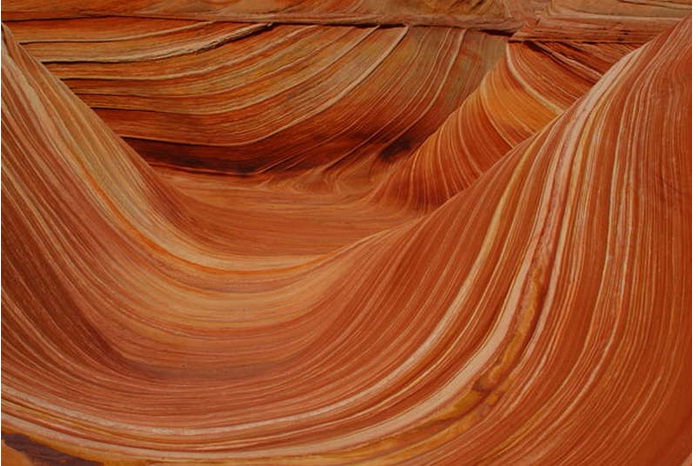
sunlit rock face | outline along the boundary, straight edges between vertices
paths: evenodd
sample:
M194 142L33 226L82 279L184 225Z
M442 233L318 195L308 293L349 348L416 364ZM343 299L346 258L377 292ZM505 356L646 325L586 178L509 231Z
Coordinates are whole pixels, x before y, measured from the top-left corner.
M2 460L11 465L381 464L494 465L691 465L691 200L691 3L593 1L375 2L31 1L3 3L2 88Z

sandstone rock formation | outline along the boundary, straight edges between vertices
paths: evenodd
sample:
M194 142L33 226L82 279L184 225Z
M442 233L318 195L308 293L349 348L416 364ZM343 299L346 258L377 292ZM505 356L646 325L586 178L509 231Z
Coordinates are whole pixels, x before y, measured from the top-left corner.
M34 0L3 3L2 116L2 293L2 459L10 464L192 465L197 464L681 465L691 463L691 105L691 4L664 1L632 6L613 1L357 2L49 2Z

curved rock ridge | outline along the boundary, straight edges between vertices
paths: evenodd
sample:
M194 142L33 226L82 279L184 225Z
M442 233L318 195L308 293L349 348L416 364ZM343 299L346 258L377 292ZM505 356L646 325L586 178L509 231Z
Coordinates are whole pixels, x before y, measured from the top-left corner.
M167 183L148 166L141 157L119 138L83 103L52 77L18 45L10 41L16 51L14 61L21 60L22 69L32 71L35 82L29 95L51 92L51 97L60 101L52 107L25 110L35 116L34 125L42 121L50 122L59 114L79 115L79 118L63 119L63 125L49 130L44 126L34 126L30 133L43 136L44 158L53 159L51 137L70 131L71 137L66 152L73 157L86 157L86 153L111 155L87 160L78 164L87 167L76 172L71 177L92 179L108 198L119 199L119 204L110 199L106 204L118 210L117 216L135 224L133 230L161 249L178 252L197 264L236 264L233 268L254 269L284 264L303 262L372 234L400 224L410 216L377 206L356 202L357 196L342 190L331 196L315 197L313 192L307 192L308 182L299 189L285 185L283 190L266 188L254 180L245 185L228 177L192 175L180 172L161 171L168 179ZM88 126L96 137L84 143L82 134ZM157 209L132 210L132 205L158 205ZM15 109L23 100L37 100L26 96L16 98ZM14 121L9 118L2 125L9 125Z
M64 47L30 25L18 32L22 45L3 27L2 107L3 341L3 456L17 462L76 461L124 464L393 464L680 465L690 461L691 407L691 226L691 17L638 48L625 44L509 43L505 58L481 81L451 74L444 58L483 61L483 46L505 49L503 36L444 28L339 28L212 23L215 28L194 23L137 23L123 36L118 28L92 26L88 41ZM466 101L424 145L409 159L386 167L385 194L414 208L394 208L363 195L369 185L351 188L345 178L333 194L316 197L308 182L322 166L317 161L287 160L308 137L297 128L283 140L291 155L269 154L280 171L304 169L302 177L274 182L223 176L214 170L194 174L171 169L186 153L156 171L116 133L149 129L192 144L236 136L185 130L189 108L173 115L172 126L100 113L109 126L31 54L57 58L50 71L75 69L84 74L69 84L84 97L93 86L110 86L109 99L135 94L129 73L111 77L134 51L117 44L123 40L145 41L139 51L170 62L169 87L137 83L154 95L161 89L173 107L177 89L218 73L207 68L187 85L187 62L219 49L205 46L221 35L245 41L294 33L320 42L360 36L395 60L359 105L355 98L335 107L334 131L374 121L362 116L380 93L412 91L416 100L450 93L430 90L436 80L460 82L452 88ZM271 108L265 126L246 128L252 152L278 127ZM370 158L347 159L328 137L326 163L350 162L347 170L361 170ZM376 53L367 51L337 76L364 71ZM411 100L398 105L404 119L425 108ZM272 164L261 147L249 160L257 168ZM249 94L252 100L285 85L283 80ZM181 33L185 51L178 44L149 39ZM85 65L63 57L75 53L89 58ZM298 102L298 106L322 90L314 86ZM181 106L202 93L188 88ZM434 60L415 77L413 65ZM102 64L89 60L114 53ZM102 49L82 44L114 43ZM145 105L129 97L123 105ZM228 98L210 105L229 106Z
M368 197L374 201L400 205L420 211L432 209L468 187L511 149L541 129L587 91L616 61L636 47L629 44L591 44L576 42L523 42L508 44L506 54L469 97L412 156L399 162Z
M526 24L511 37L504 56L469 97L419 149L411 158L401 160L386 179L382 179L369 197L372 201L387 202L422 211L430 210L470 185L514 146L529 137L570 106L572 102L581 96L621 57L681 20L690 10L690 1L635 3L629 6L627 2L608 0L593 3L576 0L552 0L543 8L538 7L527 19Z
M113 129L152 163L200 170L252 174L269 173L283 177L315 166L336 170L361 161L364 173L381 174L387 161L401 158L416 149L467 97L504 52L505 37L469 30L434 27L363 28L129 19L122 36L116 36L126 18L86 19L11 22L10 26L24 48L57 75Z

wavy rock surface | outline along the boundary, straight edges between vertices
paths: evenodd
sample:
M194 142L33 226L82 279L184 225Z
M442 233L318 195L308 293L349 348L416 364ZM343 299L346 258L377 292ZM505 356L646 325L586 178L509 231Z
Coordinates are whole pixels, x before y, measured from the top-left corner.
M486 32L438 27L358 28L197 22L186 19L82 19L56 20L56 31L46 30L46 20L13 22L3 33L3 260L3 458L18 465L72 462L119 464L405 464L680 465L690 461L690 364L691 20L687 18L648 42L593 44L503 37ZM363 91L317 115L306 116L371 68L369 62L379 63ZM326 89L302 81L337 66ZM269 98L287 86L289 96L266 108L255 99ZM230 108L248 99L264 119ZM265 146L279 128L286 122L304 121ZM384 152L405 134L422 146L401 143L394 154ZM326 44L310 57L302 44ZM246 131L221 131L232 120ZM217 121L205 112L212 108L226 116ZM182 144L199 145L188 156ZM75 28L86 34L76 43Z
M419 149L416 155L398 164L370 197L374 200L403 206L421 211L430 210L469 186L512 148L541 129L587 91L621 57L675 24L690 11L690 2L661 2L631 5L615 0L588 2L576 0L554 0L545 9L527 19L525 26L518 30L509 41L505 55L470 96Z
M369 196L375 201L404 206L421 211L432 209L468 187L515 146L534 134L566 109L581 96L618 60L636 47L624 44L598 44L554 42L515 42L507 46L506 54L469 97L416 152L413 156L402 160Z
M504 51L505 38L472 30L434 27L355 28L349 27L276 25L108 18L12 22L11 28L26 50L43 62L114 129L150 161L192 169L228 171L251 174L272 172L283 175L312 167L342 167L361 159L365 171L381 174L385 160L399 157L418 147L471 92Z

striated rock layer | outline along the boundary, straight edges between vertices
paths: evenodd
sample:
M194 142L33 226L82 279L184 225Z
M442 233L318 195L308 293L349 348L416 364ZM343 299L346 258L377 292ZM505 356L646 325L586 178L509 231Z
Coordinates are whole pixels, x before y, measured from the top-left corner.
M77 0L69 0L57 3L40 0L6 0L2 10L6 19L37 19L70 18L96 16L119 16L161 18L180 18L185 17L201 20L260 22L265 21L305 24L364 25L369 24L392 25L418 25L487 28L513 32L525 17L530 16L545 5L544 0L479 0L444 2L433 0L356 0L351 2L342 0L285 0L265 1L244 0L235 2L196 0L134 0L118 3L107 0L93 0L87 3Z
M149 19L91 18L83 19L12 22L11 28L28 53L39 59L149 161L197 170L219 170L249 174L269 173L280 177L313 167L355 168L359 160L367 170L380 173L386 160L397 158L418 147L479 83L483 76L503 54L505 38L473 30L436 27L343 27L167 21Z
M9 3L9 27L3 27L2 108L2 266L3 460L11 464L313 464L690 465L691 231L691 20L681 3L658 3L632 10L612 2L593 4L569 1L547 5L486 2L481 5L389 2L380 15L404 9L417 16L435 13L521 22L517 32L448 24L344 26L293 24L278 17L298 7L306 22L333 12L375 14L374 2L324 2L309 17L309 4L207 4L182 15L183 3L134 2L131 6L100 2L82 11L69 2L49 8L42 2ZM615 21L625 33L591 43L586 39L606 21ZM257 16L229 23L243 13Z
M389 177L376 187L371 196L376 200L382 200L420 210L429 210L468 187L515 146L540 130L582 95L619 59L636 47L625 44L605 44L528 42L522 43L514 42L507 46L506 54L469 97L411 157L402 160L392 168Z

